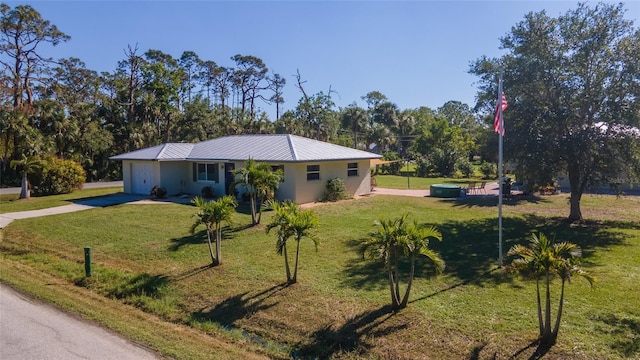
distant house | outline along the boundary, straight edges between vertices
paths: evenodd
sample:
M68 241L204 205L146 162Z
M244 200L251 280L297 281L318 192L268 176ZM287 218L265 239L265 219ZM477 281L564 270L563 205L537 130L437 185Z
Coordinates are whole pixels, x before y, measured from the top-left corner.
M276 198L280 200L289 199L299 203L306 203L319 200L325 192L327 181L334 178L340 178L344 180L348 192L352 195L358 195L370 192L370 161L381 157L380 155L293 135L280 134L268 135L242 135L222 137L194 144L180 143L169 143L114 156L109 159L122 161L124 192L135 194L148 194L154 185L164 186L169 194L187 193L197 195L201 194L202 188L208 185L212 186L216 195L227 194L234 179L233 171L244 166L244 161L251 158L259 162L269 163L274 169L283 169L284 179L276 193Z

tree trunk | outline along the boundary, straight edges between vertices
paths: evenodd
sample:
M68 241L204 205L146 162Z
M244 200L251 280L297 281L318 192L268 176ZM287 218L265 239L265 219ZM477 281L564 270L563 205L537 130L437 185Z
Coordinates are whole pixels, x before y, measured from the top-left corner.
M537 298L538 315L539 325L539 333L540 337L542 337L544 333L544 324L542 312L541 299L540 294L539 279L537 278L536 280Z
M257 203L256 197L254 194L250 194L250 202L252 221L252 225L254 225L258 224L257 218L256 215L256 201Z
M542 343L547 344L551 344L552 337L551 328L551 315L550 292L550 277L548 272L545 274L546 278L546 296L545 317L544 332L542 338Z
M288 284L289 283L291 283L291 274L288 259L287 253L286 242L283 246L283 253L285 264L286 276Z
M556 321L554 328L552 332L552 338L554 344L556 341L559 329L559 325L560 325L563 308L563 303L565 284L565 280L563 279L562 281L560 298L558 311Z
M213 253L212 245L211 240L211 233L213 232L210 226L207 226L207 236L209 252L210 252L210 256L212 260L212 264L215 265L216 265L216 259Z
M293 277L291 281L291 283L296 283L297 281L298 264L299 256L300 243L300 239L297 239L296 241L297 243L295 261L294 268L294 272Z
M19 198L22 199L29 199L30 197L30 192L28 180L27 175L25 172L22 177L21 184L21 192Z
M570 198L570 208L569 221L577 221L582 220L582 217L580 205L581 197L584 190L585 184L580 182L580 176L577 164L574 166L568 166L568 174L571 191Z
M416 256L414 252L411 256L411 263L409 276L406 290L402 301L400 305L400 308L404 308L407 306L410 293L412 285L412 281L414 277L415 271L415 260Z
M216 227L216 265L220 265L221 263L221 247L222 233L222 229L220 224L217 224Z

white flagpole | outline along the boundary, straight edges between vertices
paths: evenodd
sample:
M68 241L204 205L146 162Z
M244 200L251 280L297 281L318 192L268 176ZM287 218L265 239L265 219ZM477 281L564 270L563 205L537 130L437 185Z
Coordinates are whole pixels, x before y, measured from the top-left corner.
M499 267L503 267L503 254L502 243L503 239L502 226L502 216L503 194L503 141L504 123L502 111L502 95L503 91L502 86L502 72L501 70L498 81L498 87L497 108L499 119L499 129L498 133L499 139L499 160L498 169L499 191L498 214L499 242L499 254L498 261Z

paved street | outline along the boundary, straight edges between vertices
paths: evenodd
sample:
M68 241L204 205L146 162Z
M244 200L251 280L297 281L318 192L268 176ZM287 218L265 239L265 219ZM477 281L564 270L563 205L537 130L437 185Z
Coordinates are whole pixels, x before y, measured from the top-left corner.
M0 284L0 359L4 360L35 359L63 359L67 360L80 359L158 359L156 355L120 337L109 331L83 320L71 316L52 307L25 297L6 286Z

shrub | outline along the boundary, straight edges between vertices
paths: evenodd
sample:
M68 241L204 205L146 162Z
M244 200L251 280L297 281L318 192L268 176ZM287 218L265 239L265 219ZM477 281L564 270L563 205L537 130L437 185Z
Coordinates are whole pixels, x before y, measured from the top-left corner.
M156 185L157 186L154 186L150 192L150 195L154 196L157 199L161 199L167 196L167 191L164 187Z
M33 194L36 196L40 196L71 193L74 189L81 189L86 179L85 171L78 162L72 160L60 159L53 156L49 156L44 159L42 167L33 174L32 182Z
M462 177L468 178L472 177L474 175L475 171L473 164L467 159L460 159L456 164L456 170L457 170L464 176Z
M485 179L489 179L494 178L497 176L497 172L496 165L493 163L487 162L483 162L480 166L480 170L484 176Z
M416 166L415 173L417 177L429 177L433 171L433 167L430 161L423 157L421 157L416 160Z
M211 185L207 185L202 188L201 193L202 197L207 198L213 198L215 195L213 188Z
M398 161L392 163L381 165L381 172L384 174L399 175L402 165L402 161ZM401 158L397 152L385 152L383 156L382 160L388 161L395 160L401 160Z
M343 180L339 178L335 178L328 181L324 199L326 201L336 201L351 198L347 191Z

